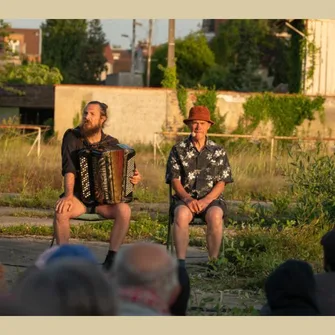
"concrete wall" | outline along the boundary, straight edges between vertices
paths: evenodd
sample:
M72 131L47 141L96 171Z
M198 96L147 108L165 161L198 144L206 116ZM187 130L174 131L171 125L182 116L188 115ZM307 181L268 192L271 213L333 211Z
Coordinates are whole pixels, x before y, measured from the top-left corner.
M167 91L163 89L151 90L153 89L123 88L102 86L56 85L55 90L55 130L58 134L59 140L68 128L73 127L73 120L77 113L81 112L80 109L82 101L100 100L109 106L109 118L106 125L105 132L110 134L117 138L122 142L132 144L137 142L148 143L153 142L153 132L162 131L162 126L166 124L167 112Z
M105 131L116 137L122 142L132 144L137 142L148 143L153 141L154 132L167 131L174 131L181 126L183 119L179 110L177 97L174 91L166 89L115 87L69 85L55 85L55 129L60 140L67 128L73 127L73 121L77 113L81 112L82 101L99 100L105 102L109 107L109 119ZM229 134L236 128L239 119L243 114L243 104L252 94L219 91L217 94L220 113L226 116L226 130ZM318 119L310 123L306 121L299 129L301 134L316 136L319 132L324 136L329 136L329 129L335 128L335 97L327 97L325 105L326 123L325 128ZM267 124L258 128L254 135L268 135L271 130L271 125ZM191 107L195 97L194 92L189 91L188 96L187 109Z

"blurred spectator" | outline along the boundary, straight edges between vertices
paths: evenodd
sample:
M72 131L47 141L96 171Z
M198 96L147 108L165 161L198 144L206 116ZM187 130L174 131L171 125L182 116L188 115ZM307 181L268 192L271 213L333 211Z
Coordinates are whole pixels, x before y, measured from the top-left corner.
M307 316L318 315L320 314L316 299L316 285L312 268L309 264L303 261L295 260L288 260L276 268L269 276L265 284L265 290L268 306L264 307L261 313L262 315L283 316Z
M117 254L111 274L113 283L120 299L119 304L120 315L139 316L170 315L170 308L176 300L180 292L180 286L178 280L178 276L177 263L176 259L169 255L164 247L157 244L149 243L138 243L125 246Z
M324 273L320 273L315 275L316 285L316 291L317 299L320 311L322 315L329 316L335 316L335 231L331 230L322 237L321 242L322 248L323 246Z
M114 291L105 274L101 268L90 260L74 256L75 257L60 257L56 262L56 258L49 259L50 263L26 276L16 287L13 293L18 303L29 308L28 315L83 316L96 316L117 315L117 303Z

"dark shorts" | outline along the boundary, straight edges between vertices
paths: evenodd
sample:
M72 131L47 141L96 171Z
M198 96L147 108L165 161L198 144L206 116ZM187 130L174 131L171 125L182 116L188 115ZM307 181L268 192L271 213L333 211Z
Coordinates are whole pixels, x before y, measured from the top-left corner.
M193 214L193 218L200 218L205 221L205 217L210 207L216 206L222 209L223 213L223 218L224 218L227 212L227 205L225 201L221 200L213 200L207 207L204 211L198 214ZM172 202L170 208L170 213L173 217L175 209L179 206L186 206L185 202L177 198L173 197L172 200Z

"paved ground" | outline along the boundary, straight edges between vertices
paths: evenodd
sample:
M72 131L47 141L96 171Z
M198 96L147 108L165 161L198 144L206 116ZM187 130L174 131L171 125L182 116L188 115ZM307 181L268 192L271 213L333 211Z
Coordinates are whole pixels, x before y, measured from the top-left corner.
M19 272L34 264L35 261L40 254L50 246L50 239L40 238L23 238L2 237L0 240L0 261L5 267L5 275L7 280L10 285L16 278ZM101 264L104 260L108 247L108 243L98 242L89 242L85 241L71 240L71 243L80 243L87 246L97 258ZM206 261L207 257L205 252L197 248L190 247L188 252L187 263L197 263Z

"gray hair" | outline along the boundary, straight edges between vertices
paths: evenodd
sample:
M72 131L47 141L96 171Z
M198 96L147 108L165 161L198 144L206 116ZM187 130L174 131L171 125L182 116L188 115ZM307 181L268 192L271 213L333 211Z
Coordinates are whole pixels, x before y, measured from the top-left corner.
M20 305L30 308L29 309L28 315L87 316L96 316L117 315L117 302L115 292L104 272L96 265L83 260L73 259L69 258L60 260L41 269L36 270L22 280L13 293Z
M124 288L133 287L142 287L148 289L154 290L156 294L160 296L164 301L168 302L172 293L179 285L178 274L177 259L167 254L166 259L162 260L162 264L157 268L147 271L141 271L134 262L131 262L130 259L135 251L132 250L132 246L124 246L118 253L112 269L112 276L115 288L119 290ZM137 243L138 246L141 243Z

